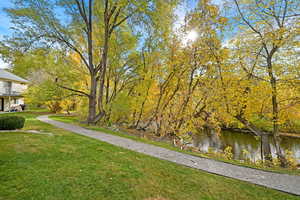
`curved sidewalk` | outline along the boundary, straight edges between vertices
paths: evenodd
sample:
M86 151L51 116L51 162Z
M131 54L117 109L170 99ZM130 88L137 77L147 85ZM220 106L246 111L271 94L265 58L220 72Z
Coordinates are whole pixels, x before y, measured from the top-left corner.
M236 179L267 187L270 188L300 196L300 176L296 176L269 172L230 164L209 159L194 156L170 150L156 146L131 140L126 138L108 134L102 132L90 130L78 126L49 119L47 115L37 117L41 121L50 124L56 127L82 135L86 136L121 147L134 151L155 157L160 159L167 160L182 165L201 170L211 173Z

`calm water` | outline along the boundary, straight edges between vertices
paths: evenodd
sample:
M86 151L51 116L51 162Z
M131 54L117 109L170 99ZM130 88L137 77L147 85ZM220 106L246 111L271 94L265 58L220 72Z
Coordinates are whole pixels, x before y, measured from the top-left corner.
M234 159L242 160L244 156L242 152L243 150L247 150L250 154L247 157L253 161L260 160L261 156L260 145L260 139L257 139L253 136L249 134L224 131L223 131L219 137L212 136L201 134L193 135L193 146L199 148L199 150L206 152L210 149L215 150L213 151L224 150L227 146L231 146L234 155ZM282 137L281 146L283 150L288 150L292 151L299 164L300 162L300 138ZM275 157L275 148L273 144L271 144L271 150L274 157Z

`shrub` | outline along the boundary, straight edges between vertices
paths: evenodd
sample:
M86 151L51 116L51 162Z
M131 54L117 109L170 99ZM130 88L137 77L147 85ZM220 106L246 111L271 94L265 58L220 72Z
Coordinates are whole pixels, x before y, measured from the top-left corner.
M46 104L49 110L54 113L58 113L62 111L63 108L61 106L61 102L57 101L49 101L47 102L46 103Z
M288 167L293 168L295 168L293 169L297 168L297 161L292 151L286 150L285 153L286 158L288 163Z
M232 160L233 158L232 147L231 146L227 146L224 151L225 156L228 160Z
M5 117L0 117L0 130L13 130L20 129L24 127L25 119L24 117L18 116L3 116Z

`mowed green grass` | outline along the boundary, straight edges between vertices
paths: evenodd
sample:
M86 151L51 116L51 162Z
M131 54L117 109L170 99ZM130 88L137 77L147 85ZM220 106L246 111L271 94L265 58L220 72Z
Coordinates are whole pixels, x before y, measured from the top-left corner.
M299 199L298 197L262 187L196 170L127 150L89 138L68 132L38 121L35 114L21 113L27 118L25 130L33 129L54 135L46 135L17 132L12 133L0 132L0 200L7 200L17 199L22 200L31 200L35 199L48 200L88 200L152 200L156 199L165 200L198 200L203 199L207 200L218 199L224 200L263 199L276 199L280 200Z

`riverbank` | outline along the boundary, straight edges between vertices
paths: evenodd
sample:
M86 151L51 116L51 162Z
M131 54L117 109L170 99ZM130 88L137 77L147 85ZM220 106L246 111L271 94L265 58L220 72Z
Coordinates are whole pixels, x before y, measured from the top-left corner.
M289 137L295 138L299 138L300 140L300 134L290 133L280 133L280 136Z
M239 133L243 133L253 135L253 134L250 130L241 128L222 128L222 130L226 131L230 131ZM294 133L280 132L280 134L279 132L280 136L287 137L300 138L300 133Z

